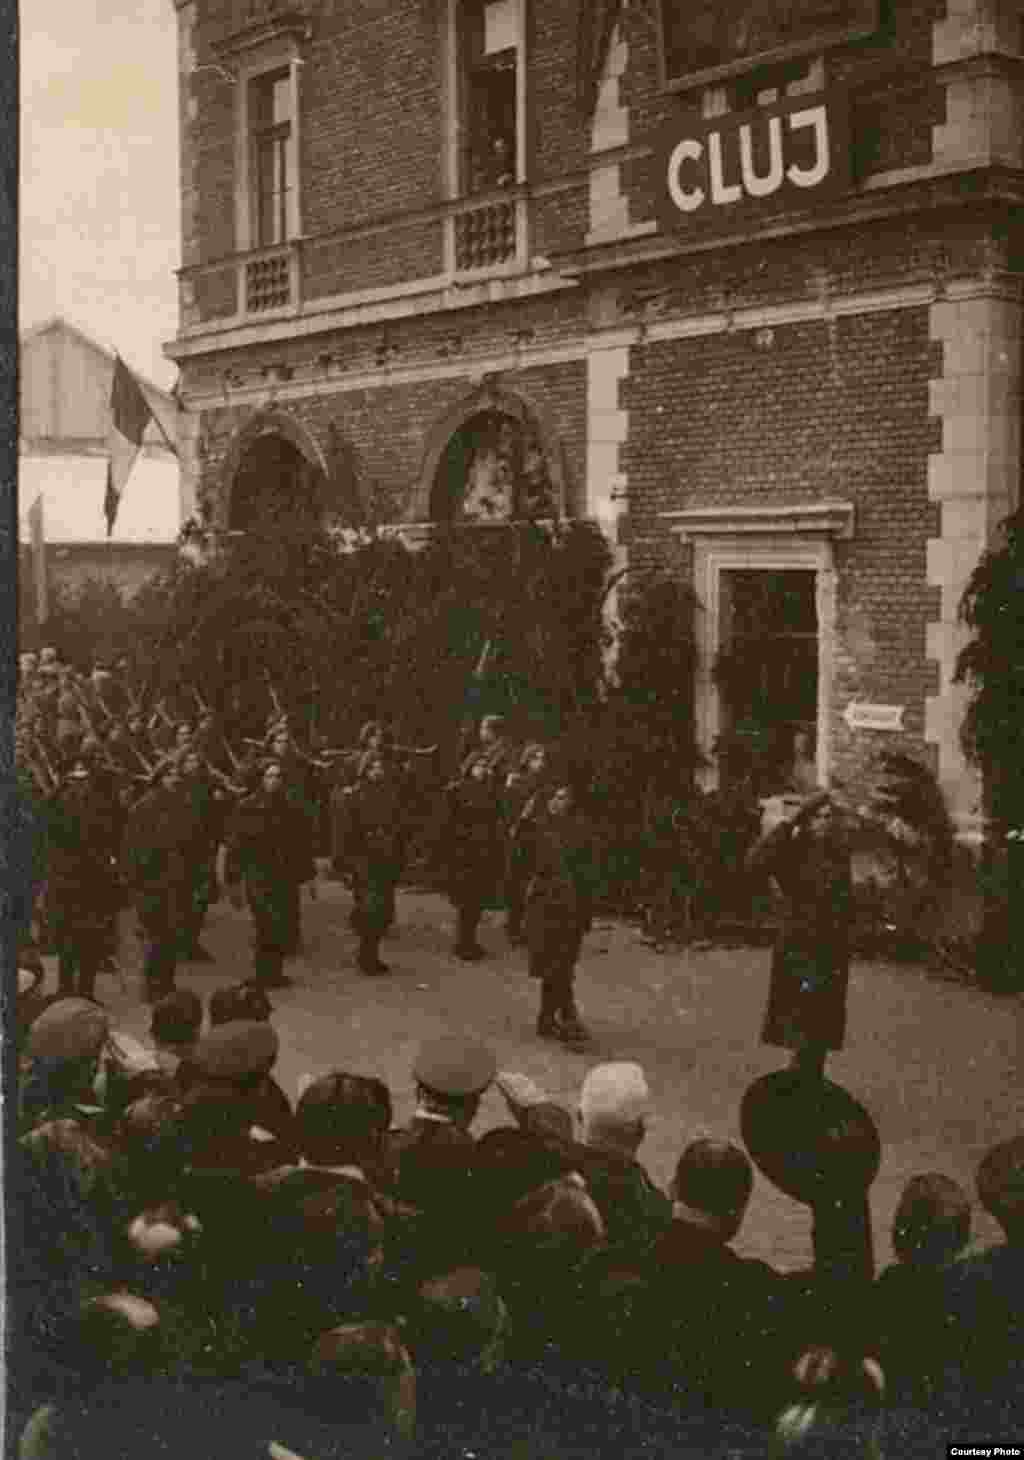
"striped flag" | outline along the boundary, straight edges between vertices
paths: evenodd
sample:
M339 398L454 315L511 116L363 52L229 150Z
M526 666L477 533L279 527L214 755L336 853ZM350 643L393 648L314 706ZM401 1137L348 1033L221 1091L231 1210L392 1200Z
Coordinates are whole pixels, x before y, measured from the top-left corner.
M111 536L122 493L142 445L146 429L154 414L138 382L118 355L115 361L110 403L110 422L108 443L109 459L103 508L107 526L107 537Z
M48 617L48 583L45 542L43 493L39 493L29 510L27 516L30 533L33 568L33 583L36 605L36 619L38 624L44 624Z

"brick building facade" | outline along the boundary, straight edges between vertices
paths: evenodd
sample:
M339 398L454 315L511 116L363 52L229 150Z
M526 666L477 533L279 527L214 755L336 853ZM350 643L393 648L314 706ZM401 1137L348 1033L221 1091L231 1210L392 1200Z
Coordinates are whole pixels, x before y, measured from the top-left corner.
M1021 448L1021 193L1024 180L1024 38L1017 0L839 0L685 6L672 0L277 0L179 0L183 260L179 333L167 351L180 367L182 465L189 495L217 527L244 527L254 482L301 494L314 482L327 512L402 525L412 539L438 520L517 512L525 489L600 524L631 571L658 566L694 582L701 604L700 730L705 747L750 711L712 670L722 649L760 654L769 633L780 679L766 685L789 729L807 729L820 776L851 776L881 746L903 749L933 765L963 835L976 829L980 790L958 747L963 692L951 680L961 636L956 607L972 567L1017 499Z

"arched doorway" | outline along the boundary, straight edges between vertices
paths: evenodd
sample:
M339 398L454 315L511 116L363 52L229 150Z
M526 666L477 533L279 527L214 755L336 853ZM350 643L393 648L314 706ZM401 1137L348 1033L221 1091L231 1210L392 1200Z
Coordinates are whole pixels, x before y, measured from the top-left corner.
M490 404L469 416L455 431L440 454L430 490L429 513L431 521L453 523L498 522L517 519L553 517L559 514L557 485L539 431L525 413Z
M233 531L248 531L261 524L265 526L284 517L306 516L317 517L322 513L324 504L324 474L291 440L269 428L246 444L240 455L230 488L228 528Z

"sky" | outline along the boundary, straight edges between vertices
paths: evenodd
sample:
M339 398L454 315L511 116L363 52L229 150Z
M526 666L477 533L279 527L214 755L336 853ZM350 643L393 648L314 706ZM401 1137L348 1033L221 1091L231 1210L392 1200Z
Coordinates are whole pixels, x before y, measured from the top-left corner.
M174 272L180 262L176 18L173 0L22 0L20 15L21 109L19 327L22 332L55 315L64 315L158 385L169 387L177 377L175 367L162 356L162 344L174 337L177 323L177 283Z

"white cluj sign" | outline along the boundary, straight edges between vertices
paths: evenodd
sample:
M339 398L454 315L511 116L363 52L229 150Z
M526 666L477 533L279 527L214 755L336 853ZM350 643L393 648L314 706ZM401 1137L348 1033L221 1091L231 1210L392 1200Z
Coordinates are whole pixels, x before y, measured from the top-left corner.
M844 718L850 729L859 730L898 731L903 729L903 718L905 706L875 704L852 701L847 706L844 712Z

